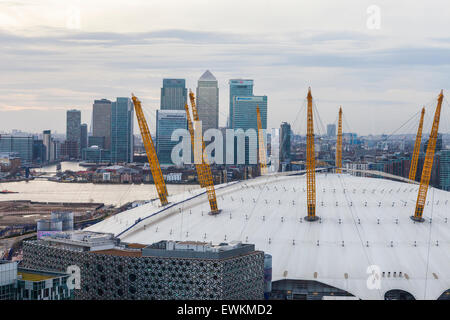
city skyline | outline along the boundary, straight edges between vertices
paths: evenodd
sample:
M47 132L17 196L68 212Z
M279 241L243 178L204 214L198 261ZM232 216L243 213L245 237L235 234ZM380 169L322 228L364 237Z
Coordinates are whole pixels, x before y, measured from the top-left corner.
M280 315L297 301L430 300L450 300L450 231L450 98L450 35L450 1L294 0L93 0L0 0L0 229L0 300L75 300L117 301L154 300L168 318Z
M139 6L140 10L130 10L124 20L118 2L108 1L107 9L99 12L96 5L74 1L47 1L34 4L29 1L11 1L1 4L0 37L11 44L0 52L4 77L0 84L0 92L3 98L0 103L1 127L5 130L28 128L36 132L49 128L58 132L64 132L64 114L69 108L82 110L82 123L90 123L89 109L94 99L128 96L134 92L153 116L149 126L153 126L159 103L160 80L167 77L186 78L187 87L195 91L196 81L207 68L217 77L219 86L219 126L225 126L228 106L228 80L235 78L253 78L259 92L266 94L275 108L270 110L268 127L279 127L280 123L295 116L302 105L308 86L312 87L323 122L332 123L341 104L354 131L363 134L390 133L436 96L450 82L448 34L449 21L446 17L450 4L434 2L427 4L427 15L423 17L424 5L417 1L400 4L384 2L379 3L381 22L379 30L367 28L369 1L325 1L320 4L290 1L258 3L251 1L239 5L240 10L235 10L237 1L219 2L214 6L199 6L199 1L188 5L181 2L179 12L173 12L170 4L158 1L151 2L133 1L130 6ZM70 8L79 13L80 24L71 24L67 12ZM263 23L268 14L273 17L270 28ZM179 13L188 13L192 19L184 22ZM389 113L389 120L382 116Z

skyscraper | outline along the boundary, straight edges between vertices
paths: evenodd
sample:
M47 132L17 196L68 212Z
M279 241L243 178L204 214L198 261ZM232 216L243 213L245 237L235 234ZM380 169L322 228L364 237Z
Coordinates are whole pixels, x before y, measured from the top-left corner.
M173 131L179 128L187 129L187 121L184 107L187 102L187 90L185 84L185 79L163 79L163 86L161 89L161 110L157 110L156 121L156 149L159 161L163 164L173 164L171 158L171 153L173 148L178 142L171 142L171 136Z
M173 164L171 157L172 150L174 146L179 143L176 141L171 141L171 137L174 130L179 129L187 129L187 119L185 111L177 110L157 110L156 119L157 117L156 126L156 148L158 159L161 164Z
M66 140L71 142L75 142L77 143L77 147L74 154L69 156L76 158L79 158L81 155L80 149L81 143L81 111L79 110L68 110L67 113L66 137Z
M82 124L81 127L81 134L80 141L81 139L80 147L81 151L85 148L87 148L88 142L88 135L87 124Z
M33 138L33 162L39 163L41 164L45 162L46 154L46 148L43 143L43 140L37 138L39 137L35 136Z
M257 118L256 107L258 106L260 110L261 114L262 128L267 130L267 96L234 96L233 103L233 112L231 118L233 124L232 129L243 129L244 131L248 129L258 129L257 124Z
M286 162L290 160L291 158L291 151L290 153L291 145L291 127L289 123L284 122L281 124L280 131L280 145L279 143L280 149L280 162Z
M196 101L199 117L202 122L202 126L203 132L209 129L214 128L218 128L219 116L219 94L218 83L216 79L208 69L199 79L196 94Z
M95 100L93 105L92 124L92 135L95 137L104 137L104 149L110 149L111 145L111 101L106 99L102 99L100 100Z
M258 128L257 123L257 113L256 108L259 107L261 115L262 129L267 129L267 96L234 96L233 101L233 113L231 118L233 126L232 129L242 129L245 131L252 128L257 136L257 132ZM245 145L245 164L256 164L257 145L257 141L253 141L250 139L246 138ZM235 156L237 156L237 145L235 142Z
M439 176L439 185L443 190L450 191L450 150L446 149L441 151L440 161Z
M184 107L187 101L187 90L185 84L185 79L163 79L163 86L161 89L161 110L183 110L184 112Z
M112 102L111 109L111 161L115 163L122 162L133 162L134 144L133 128L134 120L134 108L131 99L124 97L118 97L115 102Z
M49 162L49 161L53 161L55 159L51 159L52 141L51 134L51 130L44 130L43 133L43 144L45 147L45 157L44 161Z
M330 138L336 137L336 124L328 124L327 127L327 136Z
M234 107L233 105L235 96L253 96L253 80L235 79L233 79L229 81L230 90L229 88L230 94L230 101L228 126L229 128L233 128L235 127L233 121Z

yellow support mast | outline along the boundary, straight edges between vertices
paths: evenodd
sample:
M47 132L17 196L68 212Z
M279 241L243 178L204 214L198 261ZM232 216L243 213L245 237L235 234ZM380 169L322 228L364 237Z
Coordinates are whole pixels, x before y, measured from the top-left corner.
M199 147L195 148L194 141L196 137L198 141L199 136L195 137L195 132L193 126L190 116L188 105L186 103L185 107L188 119L188 128L191 120L192 132L190 130L191 138L191 142L194 154L194 162L196 166L197 173L200 186L202 188L206 187L204 167L201 161L203 161L202 154L205 147L203 140L203 138L201 142L197 141L196 142L201 144L201 148ZM194 121L199 121L194 119L196 115L198 120L198 113L197 111L195 98L194 94L190 91L189 97L190 99ZM196 114L194 116L194 109ZM198 133L201 135L204 133ZM200 163L197 162L200 161ZM198 169L197 167L198 164Z
M336 158L335 162L336 168L336 173L342 173L342 107L340 107L339 111L338 130L336 146Z
M194 149L194 130L193 125L190 114L188 104L185 104L185 109L187 117L188 127L191 139L191 145L194 152L196 152ZM200 186L203 187L205 186L203 182L204 180L204 175L202 169L202 163L195 162L195 165ZM196 159L198 159L199 155L196 155Z
M413 155L412 157L410 170L409 175L409 180L415 180L417 169L418 160L420 151L421 141L422 136L423 124L425 112L425 108L423 107L420 120L416 138L415 142Z
M258 130L259 150L259 158L260 174L262 175L266 173L267 173L267 167L266 154L267 152L265 146L264 136L264 132L262 127L262 123L260 111L259 107L258 105L256 109L257 111L257 122Z
M306 171L307 179L307 216L304 218L308 221L314 221L318 220L318 216L316 216L316 193L315 170L315 159L314 136L313 113L313 106L312 101L311 88L308 89L307 102L308 105L307 110L307 152Z
M218 209L218 208L214 185L210 166L208 160L207 156L208 155L204 154L205 144L203 140L202 133L198 134L200 135L196 135L197 139L198 140L194 141L202 146L201 150L201 154L193 158L201 159L200 169L200 173L205 187L210 205L211 210L210 214L218 214L222 211ZM195 102L195 98L194 94L191 90L189 94L192 109L193 117L194 121L199 121L199 118ZM194 134L193 130L191 136L191 142L192 140L192 134ZM199 149L194 147L193 144L194 149Z
M168 205L168 194L165 182L163 177L158 159L156 153L151 135L142 109L140 100L132 94L132 98L137 118L141 133L149 164L155 185L157 189L158 195L162 206Z
M424 206L425 206L427 193L431 176L436 144L438 133L442 103L443 99L443 91L441 90L438 100L437 107L435 113L434 119L428 143L421 179L417 200L416 205L414 216L411 216L411 219L417 222L424 222L423 216Z

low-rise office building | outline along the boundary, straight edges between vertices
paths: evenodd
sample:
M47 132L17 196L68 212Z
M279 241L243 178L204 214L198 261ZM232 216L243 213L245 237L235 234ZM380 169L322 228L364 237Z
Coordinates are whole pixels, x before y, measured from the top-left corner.
M64 300L71 299L74 291L68 285L68 280L70 275L63 272L51 272L18 267L17 262L9 261L0 261L0 300Z
M58 233L35 241L24 241L24 266L57 271L62 271L73 265L80 267L80 289L75 291L75 299L161 299L165 300L178 299L200 299L204 300L221 299L263 299L264 283L264 252L256 251L253 244L234 243L214 245L202 242L188 242L162 241L149 245L121 243L119 239L110 234L79 231Z

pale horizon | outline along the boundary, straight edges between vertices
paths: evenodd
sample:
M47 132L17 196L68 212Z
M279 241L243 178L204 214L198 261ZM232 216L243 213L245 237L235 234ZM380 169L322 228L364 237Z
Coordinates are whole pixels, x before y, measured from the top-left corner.
M39 133L45 129L65 133L66 111L74 108L82 111L82 122L90 126L92 105L95 99L129 97L133 91L142 101L152 132L154 132L154 113L158 109L163 78L184 78L188 87L195 91L198 79L207 69L213 73L219 84L219 126L225 126L228 114L228 79L247 78L254 80L254 95L268 95L268 128L278 127L282 121L290 122L295 133L305 125L295 122L310 85L324 126L335 121L339 106L343 106L345 118L353 131L361 135L391 133L426 105L435 108L435 101L441 89L446 93L450 79L450 44L448 15L450 3L442 1L367 1L347 0L338 2L327 0L313 2L288 0L280 1L209 1L197 0L188 2L170 1L111 1L99 0L90 2L46 0L38 1L13 0L0 2L0 38L4 44L0 50L2 74L0 85L0 130L7 131L14 129ZM379 28L369 28L368 21L373 15L368 10L373 4L379 8ZM448 115L449 106L446 99L443 106L443 116ZM440 132L449 132L446 119Z

